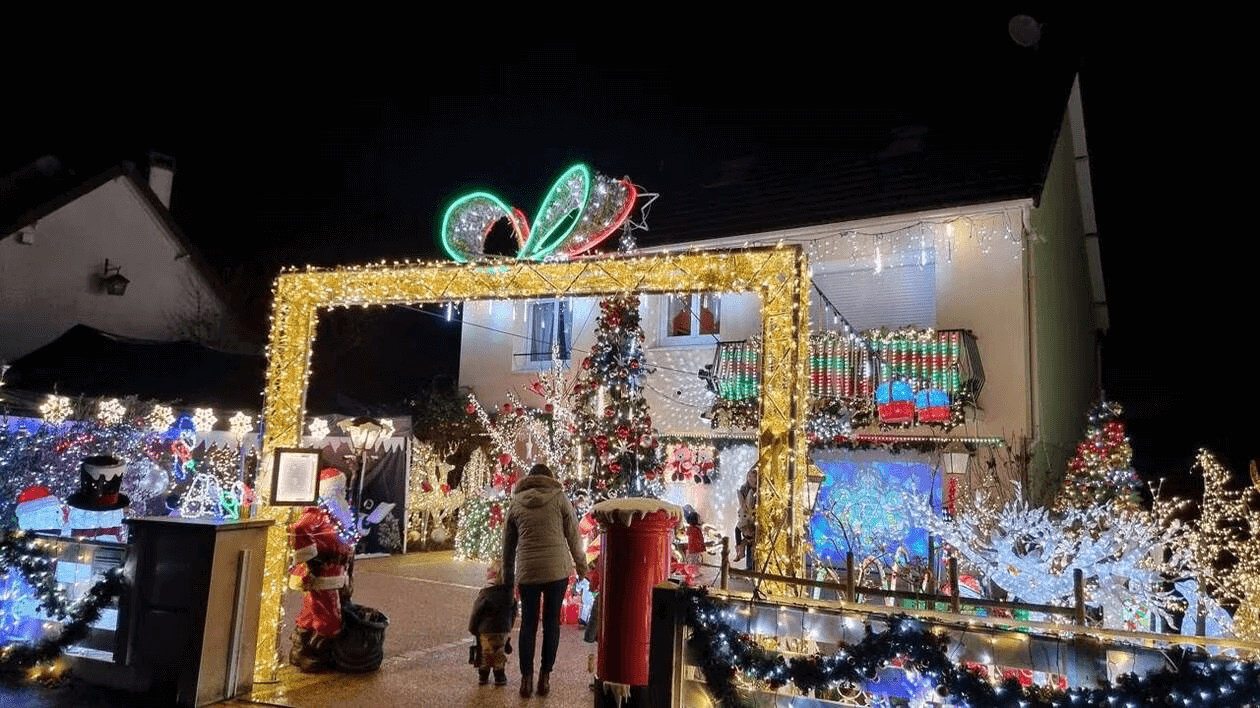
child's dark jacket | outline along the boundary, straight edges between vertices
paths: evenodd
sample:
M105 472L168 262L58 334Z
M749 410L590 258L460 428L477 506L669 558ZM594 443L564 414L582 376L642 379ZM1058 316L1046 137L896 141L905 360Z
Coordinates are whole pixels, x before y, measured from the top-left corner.
M483 588L479 593L474 603L468 626L469 632L473 634L490 633L506 633L511 631L518 614L518 603L515 599L513 585L500 584Z

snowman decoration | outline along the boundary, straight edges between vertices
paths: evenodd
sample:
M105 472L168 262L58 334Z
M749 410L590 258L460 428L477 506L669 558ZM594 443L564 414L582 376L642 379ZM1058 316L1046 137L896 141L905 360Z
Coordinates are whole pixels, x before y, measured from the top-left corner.
M83 459L80 469L80 489L68 497L66 501L71 508L68 515L67 525L70 537L119 542L124 542L123 514L130 501L126 495L120 492L125 465L113 455L96 455Z

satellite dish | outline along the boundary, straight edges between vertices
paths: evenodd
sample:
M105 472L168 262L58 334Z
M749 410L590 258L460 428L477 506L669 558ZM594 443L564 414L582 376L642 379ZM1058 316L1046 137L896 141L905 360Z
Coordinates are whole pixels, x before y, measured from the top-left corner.
M1037 45L1041 36L1041 26L1034 17L1022 14L1013 16L1008 24L1008 32L1013 41L1024 47L1033 47Z

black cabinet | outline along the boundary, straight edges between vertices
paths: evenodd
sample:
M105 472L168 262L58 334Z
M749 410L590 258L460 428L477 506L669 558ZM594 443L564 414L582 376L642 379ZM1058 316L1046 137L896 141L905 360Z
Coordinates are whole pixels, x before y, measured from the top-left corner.
M151 678L150 694L182 706L193 708L236 696L251 689L258 626L267 529L273 522L269 520L225 521L160 517L129 519L131 552L135 570L131 607L126 618L128 637L126 663L143 668Z

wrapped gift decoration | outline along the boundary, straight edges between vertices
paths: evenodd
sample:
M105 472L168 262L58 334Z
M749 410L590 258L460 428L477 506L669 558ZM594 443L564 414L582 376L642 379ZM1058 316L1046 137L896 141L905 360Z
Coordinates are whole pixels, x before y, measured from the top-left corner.
M882 383L876 388L875 395L878 416L881 423L896 424L914 422L915 404L913 392L908 382L898 380Z
M916 414L920 423L940 423L947 422L951 416L949 397L945 391L940 389L924 389L917 393L915 399Z

